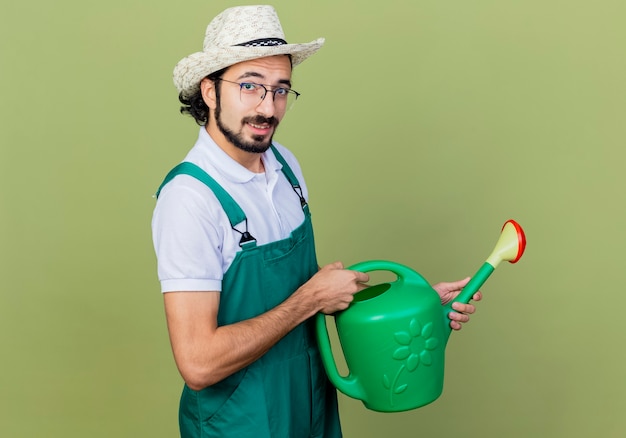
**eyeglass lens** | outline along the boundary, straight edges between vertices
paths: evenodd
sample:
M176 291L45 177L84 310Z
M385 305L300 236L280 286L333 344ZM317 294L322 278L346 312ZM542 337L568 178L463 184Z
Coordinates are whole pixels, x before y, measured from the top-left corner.
M266 98L268 94L271 94L275 105L282 108L290 109L297 99L298 95L296 92L281 87L270 89L261 84L243 82L245 83L240 83L240 96L242 103L253 105L258 105Z

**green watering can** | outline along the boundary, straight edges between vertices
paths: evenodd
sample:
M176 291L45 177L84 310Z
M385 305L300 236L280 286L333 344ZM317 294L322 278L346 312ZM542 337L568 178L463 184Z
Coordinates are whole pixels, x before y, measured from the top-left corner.
M378 271L389 271L397 275L397 281L375 285L356 294L352 303L347 309L334 315L340 343L349 373L346 377L339 374L332 352L326 324L326 317L322 313L316 316L316 331L323 364L330 380L338 390L353 398L361 400L368 409L383 412L397 412L415 409L435 401L442 394L444 374L445 348L451 332L449 314L452 302L442 307L439 295L420 274L408 267L388 261L373 260L352 265L349 269L363 272ZM517 262L524 252L526 241L522 228L512 219L504 224L499 240L490 256L453 302L468 303L501 261Z

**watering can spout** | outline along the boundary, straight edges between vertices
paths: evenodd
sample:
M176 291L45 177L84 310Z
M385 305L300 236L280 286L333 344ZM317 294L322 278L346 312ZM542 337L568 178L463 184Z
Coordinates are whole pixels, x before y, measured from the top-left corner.
M526 244L526 238L523 229L518 223L511 219L503 225L500 236L493 250L485 262L477 272L454 300L445 306L445 316L448 320L448 315L452 308L453 302L469 303L473 296L486 281L501 261L507 261L513 264L517 262L522 256L525 250ZM451 327L448 331L451 332Z

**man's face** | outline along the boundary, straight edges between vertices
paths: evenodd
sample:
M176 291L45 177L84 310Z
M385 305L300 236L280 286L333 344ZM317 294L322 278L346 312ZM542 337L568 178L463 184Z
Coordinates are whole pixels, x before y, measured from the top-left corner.
M214 111L215 127L209 126L209 132L216 127L223 138L236 147L246 152L257 153L263 153L270 147L274 133L279 123L285 115L286 109L285 105L275 104L272 90L279 88L291 88L291 64L288 56L273 56L235 64L227 69L221 80L216 83L216 107ZM262 84L269 90L262 101L259 96L255 99L244 95L240 85L242 82Z

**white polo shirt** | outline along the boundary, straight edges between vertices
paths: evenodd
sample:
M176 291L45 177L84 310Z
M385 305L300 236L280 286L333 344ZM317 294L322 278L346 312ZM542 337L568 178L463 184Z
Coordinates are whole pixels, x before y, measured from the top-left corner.
M195 178L188 175L179 175L163 187L156 204L152 221L153 242L158 262L158 274L162 292L181 291L221 291L222 278L240 249L241 234L233 230L221 205L211 190ZM184 160L196 164L207 173L230 194L248 217L248 230L260 245L287 238L293 230L303 223L304 216L298 196L282 172L282 167L270 149L262 155L265 173L257 174L250 171L228 156L211 138L201 126L198 140ZM302 188L304 198L308 200L308 193L300 167L294 155L283 146L274 142L275 146L291 168ZM238 230L245 231L245 222L235 226Z

